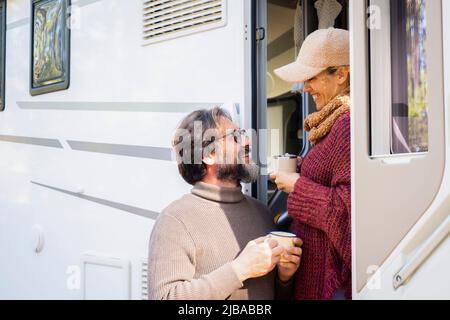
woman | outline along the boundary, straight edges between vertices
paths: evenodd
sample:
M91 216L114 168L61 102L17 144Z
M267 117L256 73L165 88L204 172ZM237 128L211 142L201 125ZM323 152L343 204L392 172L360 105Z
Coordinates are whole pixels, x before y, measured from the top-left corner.
M279 189L289 193L287 206L289 215L293 218L291 229L304 242L303 247L302 263L297 271L295 299L336 299L351 298L351 234L350 223L350 116L349 87L350 83L349 68L349 31L330 28L317 31L306 37L296 62L274 71L278 76L289 83L304 82L304 91L312 95L318 111L308 116L303 126L309 133L309 139L313 147L298 167L300 174L292 174L279 172L271 174L271 179L275 181Z

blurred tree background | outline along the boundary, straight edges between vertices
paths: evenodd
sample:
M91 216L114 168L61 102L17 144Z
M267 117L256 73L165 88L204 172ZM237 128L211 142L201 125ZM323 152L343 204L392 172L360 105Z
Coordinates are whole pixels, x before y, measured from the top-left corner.
M427 37L426 28L427 23L426 18L426 0L407 0L407 20L406 24L407 40L408 97L409 137L408 142L412 152L424 152L428 151L428 115L427 94L427 83L426 78L427 74L426 51L426 41Z

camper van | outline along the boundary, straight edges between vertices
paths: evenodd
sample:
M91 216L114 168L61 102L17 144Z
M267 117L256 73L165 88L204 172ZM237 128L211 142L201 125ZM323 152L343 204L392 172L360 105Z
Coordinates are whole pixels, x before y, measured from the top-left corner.
M272 207L274 218L286 217L285 196L266 177L273 156L287 153L305 156L311 148L302 124L305 117L315 109L311 96L302 92L301 85L292 86L277 78L272 70L295 60L304 37L317 29L332 26L349 30L351 47L352 281L354 299L450 299L450 48L450 24L450 2L440 0L67 0L0 0L0 299L147 299L147 270L148 240L157 215L170 203L191 190L178 173L171 147L171 138L180 120L193 110L221 105L228 110L240 127L255 130L259 134L254 142L262 172L257 183L244 185L242 190ZM319 10L325 5L333 5L332 10Z

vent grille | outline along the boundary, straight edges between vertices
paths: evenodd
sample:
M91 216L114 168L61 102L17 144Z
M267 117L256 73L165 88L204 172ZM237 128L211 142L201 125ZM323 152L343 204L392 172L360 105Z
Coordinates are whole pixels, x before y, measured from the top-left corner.
M141 262L141 299L144 300L148 300L148 272L148 264L146 259L142 259Z
M198 32L220 27L226 25L226 0L143 0L143 40L144 44L148 44L175 38Z

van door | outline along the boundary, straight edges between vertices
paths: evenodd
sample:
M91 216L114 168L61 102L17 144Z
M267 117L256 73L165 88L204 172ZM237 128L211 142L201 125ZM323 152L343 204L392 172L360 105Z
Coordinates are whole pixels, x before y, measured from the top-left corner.
M442 1L408 0L393 1L385 0L351 1L350 10L351 47L352 151L352 217L353 297L361 297L362 288L370 287L369 277L384 264L392 253L399 254L398 247L401 242L432 205L442 183L445 159L442 22ZM384 275L390 279L381 279L383 290L392 291L400 284L395 284L394 274ZM402 257L398 268L407 263L418 245L401 252ZM441 215L434 223L436 228L447 216ZM375 290L381 287L372 286Z

